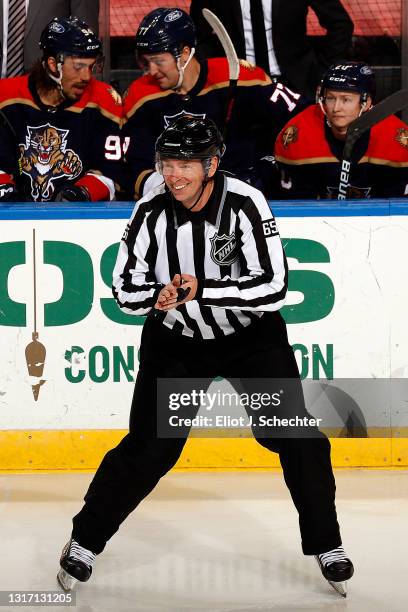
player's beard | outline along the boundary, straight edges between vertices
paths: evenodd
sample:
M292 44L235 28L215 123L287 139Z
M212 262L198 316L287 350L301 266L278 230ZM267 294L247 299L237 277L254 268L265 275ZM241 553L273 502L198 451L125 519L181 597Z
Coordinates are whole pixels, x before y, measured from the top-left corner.
M66 99L71 100L76 102L80 100L82 96L88 85L88 83L83 83L78 82L71 85L69 90L64 89L63 87L63 92Z

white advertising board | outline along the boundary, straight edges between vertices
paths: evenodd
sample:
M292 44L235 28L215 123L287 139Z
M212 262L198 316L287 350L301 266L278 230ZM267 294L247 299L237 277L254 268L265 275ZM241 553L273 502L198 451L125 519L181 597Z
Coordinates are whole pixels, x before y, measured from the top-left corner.
M121 314L114 301L109 287L117 246L126 224L124 219L72 219L66 220L3 220L0 227L0 429L126 429L134 381L137 371L142 319ZM408 295L405 267L408 256L408 216L334 217L278 217L278 224L289 262L290 278L288 301L283 311L302 376L310 378L384 378L404 376L408 353L408 332L405 320L405 305ZM33 331L38 333L34 348L29 374L25 350L32 341ZM46 348L45 358L40 355L38 342Z

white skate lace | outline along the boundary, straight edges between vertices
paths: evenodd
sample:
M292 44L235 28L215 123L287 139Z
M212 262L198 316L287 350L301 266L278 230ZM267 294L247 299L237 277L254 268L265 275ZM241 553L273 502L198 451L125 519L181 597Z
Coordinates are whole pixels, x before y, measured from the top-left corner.
M343 562L348 560L348 559L342 546L339 547L324 553L318 555L319 559L323 566L327 566L333 563L338 562Z
M85 563L88 567L92 567L92 565L95 559L96 555L89 550L84 548L78 544L75 540L71 540L69 551L69 557L75 560L81 561L81 562Z

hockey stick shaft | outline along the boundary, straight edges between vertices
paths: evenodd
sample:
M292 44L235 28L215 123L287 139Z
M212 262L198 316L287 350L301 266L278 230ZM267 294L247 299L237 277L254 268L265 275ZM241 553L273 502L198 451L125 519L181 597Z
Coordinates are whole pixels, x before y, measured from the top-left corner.
M229 35L223 24L213 12L206 8L205 7L202 11L204 17L216 34L223 48L228 61L229 71L229 86L227 96L226 110L224 124L223 135L225 141L227 132L228 125L231 118L235 97L236 90L240 69L240 65L238 57L233 44Z
M15 160L14 158L15 174L13 173L14 180L18 185L18 179L22 176L21 158L16 131L3 111L0 111L0 127L4 127L9 133L14 143L14 150Z
M363 134L377 123L402 110L408 106L408 90L403 89L392 94L356 119L349 126L343 153L339 185L339 192L338 199L343 200L347 198L347 190L350 182L351 158L354 146L357 141Z

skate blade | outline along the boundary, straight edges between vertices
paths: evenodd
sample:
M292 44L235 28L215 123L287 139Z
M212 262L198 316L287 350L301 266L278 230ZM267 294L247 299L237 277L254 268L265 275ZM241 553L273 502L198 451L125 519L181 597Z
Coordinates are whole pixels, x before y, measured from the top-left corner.
M73 577L69 574L63 569L61 568L58 573L57 575L57 579L60 585L65 591L69 591L72 590L77 581L77 579Z
M336 582L328 580L329 584L333 587L333 589L337 592L343 597L347 597L347 583L346 581L340 582Z

